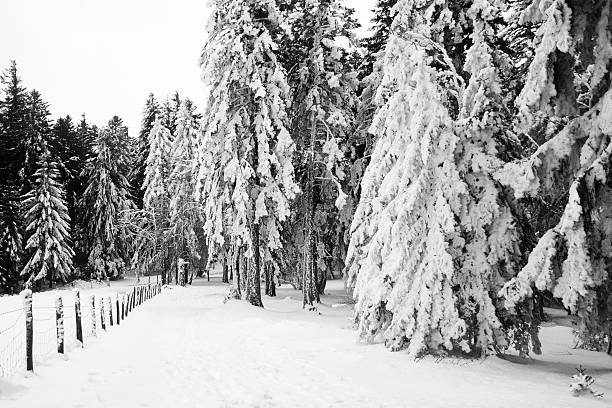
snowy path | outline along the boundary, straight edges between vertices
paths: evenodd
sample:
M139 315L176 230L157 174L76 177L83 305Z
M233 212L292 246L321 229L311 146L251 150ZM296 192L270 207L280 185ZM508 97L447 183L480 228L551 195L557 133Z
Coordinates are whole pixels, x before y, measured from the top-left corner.
M568 340L568 329L562 326L544 329L544 342L549 354L529 364L513 364L496 358L464 364L452 364L453 359L437 364L432 358L413 363L404 354L390 353L380 345L368 346L355 343L355 332L349 329L349 307L332 308L326 305L341 302L339 283L332 282L338 296L326 296L320 315L302 311L295 290L281 289L277 299L264 298L265 310L253 308L241 302L221 303L226 288L218 284L199 282L200 286L167 290L135 311L125 323L89 343L85 349L71 351L65 361L57 359L38 367L34 376L0 380L0 408L46 407L286 407L446 407L606 407L612 398L612 358L599 354L573 350L558 342ZM574 367L581 363L586 366L598 381L595 388L607 393L604 400L572 397L568 390L569 379Z

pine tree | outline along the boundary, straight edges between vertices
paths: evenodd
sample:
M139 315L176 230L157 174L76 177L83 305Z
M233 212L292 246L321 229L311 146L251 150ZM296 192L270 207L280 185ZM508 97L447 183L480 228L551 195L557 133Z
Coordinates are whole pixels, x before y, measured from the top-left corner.
M171 137L170 132L162 123L162 118L157 118L149 137L149 144L150 148L146 165L144 182L142 187L144 191L143 202L143 209L152 221L149 226L151 234L155 236L156 249L160 254L162 264L158 265L162 270L162 281L166 283L166 274L170 269L171 247L172 243L168 238L170 203L170 195L168 187L168 179L171 169ZM139 243L139 256L149 260L142 265L148 268L155 254L151 253L147 259L145 248L151 245L146 238L144 242Z
M456 350L489 354L507 346L505 322L499 321L504 312L495 294L511 276L514 266L520 258L517 244L519 233L512 213L493 177L503 163L500 159L502 143L507 143L501 120L497 69L487 43L493 32L491 24L504 9L503 1L475 1L462 16L470 21L472 43L462 68L471 75L466 88L442 40L447 31L457 30L457 21L452 20L451 2L423 2L417 8L414 0L400 0L383 61L383 78L376 94L378 108L371 129L377 141L362 183L362 194L352 226L347 266L348 285L354 287L360 336L368 341L380 335L391 349L407 348L413 358L425 351Z
M535 290L549 290L567 308L580 317L578 332L581 345L602 349L601 339L607 338L609 353L612 348L612 325L609 318L612 308L612 269L612 237L611 210L612 99L610 65L612 58L612 31L610 27L611 2L554 0L549 2L532 1L524 5L521 15L521 24L537 26L532 44L533 56L528 68L524 86L516 101L519 119L518 128L533 140L543 142L529 159L510 163L498 175L499 180L512 188L516 197L522 199L534 198L565 204L560 216L553 221L553 227L543 231L527 262L516 278L506 284L502 292L511 310L521 300L535 297Z
M71 218L74 218L76 211L77 199L73 191L73 185L82 168L79 170L75 168L75 156L72 148L77 138L74 123L70 116L66 116L57 119L52 129L52 139L49 143L49 149L52 155L57 158L58 171L60 172L60 183L66 187L66 201Z
M107 125L108 130L113 136L113 143L109 146L112 150L112 153L117 163L118 169L122 176L129 180L129 176L133 167L134 169L135 153L136 150L133 139L129 137L128 128L123 123L123 119L115 115L109 121Z
M176 133L169 153L170 157L171 167L168 179L168 191L170 199L169 206L169 216L170 234L174 243L175 250L179 257L189 259L192 263L199 259L196 230L199 230L199 209L194 200L195 193L193 180L197 177L196 157L198 149L197 143L200 130L195 112L195 107L191 101L186 98L181 105L177 118L177 124Z
M28 193L24 202L27 227L25 232L29 235L25 249L29 254L29 259L21 273L27 280L26 286L47 277L51 286L55 280L59 279L65 282L72 272L72 258L74 254L70 242L70 228L68 210L65 204L65 196L64 191L59 181L59 173L56 163L51 160L49 152L45 146L39 162L39 167L35 174L36 180L32 190Z
M170 99L166 99L162 104L160 111L161 116L162 120L162 125L169 130L172 139L175 135L177 124L178 114L181 104L181 99L179 93L175 92Z
M110 126L100 130L95 149L96 156L86 168L85 173L89 180L80 205L84 221L87 228L85 232L89 266L98 279L118 277L122 274L129 256L129 244L126 240L126 233L121 227L121 220L124 214L134 208L129 192L130 187L124 174L121 169L123 159L120 147L124 142L125 130L120 126Z
M353 71L349 61L350 54L336 43L339 36L352 37L354 22L351 17L352 10L347 9L338 1L324 0L298 2L294 5L301 15L292 22L292 41L301 46L303 58L290 77L293 95L291 132L297 148L296 163L296 173L303 193L293 206L293 223L289 229L295 246L294 251L302 253L291 268L301 274L304 306L313 307L313 302L318 302L325 285L326 278L332 268L342 263L345 254L339 249L343 246L344 231L339 212L345 206L346 197L341 186L346 177L346 144L354 122L354 111L356 103L357 74ZM266 258L272 259L272 254L266 254Z
M23 179L22 190L24 194L32 190L34 182L36 181L35 175L43 152L44 146L52 142L53 137L49 120L50 115L48 105L37 90L32 90L28 96L28 111L26 120L28 130L23 142L25 149L25 158L23 166Z
M135 165L130 178L130 183L134 190L134 197L137 208L142 208L143 204L143 197L144 191L142 188L144 182L146 163L149 153L149 136L159 113L160 108L152 92L146 102L137 143L137 156L135 161Z
M15 61L12 61L10 67L3 73L1 80L3 87L4 100L0 102L0 171L2 175L0 179L0 290L7 292L13 291L16 287L20 269L20 259L22 251L22 220L19 207L23 173L23 165L26 153L24 141L28 131L28 95L19 78Z
M88 258L85 232L87 228L86 221L80 208L80 201L84 194L89 182L86 170L89 164L95 158L94 149L95 142L97 139L97 127L88 125L85 115L82 116L81 120L75 130L75 137L70 146L72 152L73 178L67 186L67 200L71 225L71 234L75 253L74 266L79 269L86 267ZM72 209L70 205L72 202Z
M394 9L397 0L378 0L374 9L374 16L372 20L372 35L362 40L362 46L365 51L365 55L359 67L360 87L359 102L356 115L356 127L349 142L351 147L350 158L351 163L350 176L347 186L347 193L352 201L359 201L360 186L366 167L368 166L375 140L369 130L377 107L375 101L375 94L380 85L383 76L382 63L384 59L384 53L393 19Z
M267 251L277 251L282 245L280 238L281 224L290 214L290 203L299 189L294 180L291 160L294 148L287 126L286 105L289 89L284 71L277 57L278 46L272 35L282 24L282 17L274 2L263 0L214 0L208 31L208 40L203 49L200 63L210 90L210 94L203 122L203 141L199 156L198 196L202 202L205 222L204 230L212 256L220 259L225 265L243 265L234 276L246 277L244 298L254 305L261 306L260 278L263 265L261 257ZM247 260L246 273L242 260Z

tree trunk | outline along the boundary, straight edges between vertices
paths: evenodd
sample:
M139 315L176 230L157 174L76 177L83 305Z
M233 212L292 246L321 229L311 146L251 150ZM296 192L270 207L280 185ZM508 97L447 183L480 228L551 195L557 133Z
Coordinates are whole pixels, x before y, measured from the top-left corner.
M305 191L307 202L306 207L307 211L306 228L306 252L302 283L303 299L303 307L308 306L311 310L315 308L313 302L320 302L319 293L317 289L316 236L314 221L316 201L315 192L315 174L317 164L315 154L317 147L318 118L316 109L311 109L309 113L308 124L310 132L308 149L307 168L307 185ZM320 49L322 38L321 32L322 24L321 17L316 20L316 30L313 42L313 49ZM319 88L319 84L320 76L318 63L312 64L313 85L313 89ZM314 106L320 103L320 98L316 96L312 102Z
M232 272L233 278L233 285L235 286L236 292L241 299L242 295L241 279L240 264L240 249L234 245L232 251L231 259L233 274Z
M324 295L324 291L326 286L327 278L327 273L325 272L321 272L319 278L318 276L317 289L318 294L320 295ZM320 296L319 297L320 300Z
M265 268L265 279L266 295L272 297L276 296L276 287L274 279L274 273L273 269L270 265L266 265Z
M245 299L247 288L247 284L248 276L247 272L249 263L249 260L245 256L245 248L241 247L239 251L238 264L239 276L240 290L241 294Z
M254 306L263 307L261 296L261 289L260 272L261 264L260 253L259 230L259 224L253 224L251 229L252 251L253 252L249 262L249 266L247 269L246 296L246 300Z
M229 283L229 274L227 262L224 259L223 263L223 267L222 282L225 283Z
M307 209L306 232L306 246L305 263L303 273L302 285L303 299L303 307L315 308L313 302L319 302L319 293L317 289L316 244L314 222L315 205L314 202L314 173L312 168L309 168L308 184L306 192L307 196Z
M316 126L313 119L313 127L311 139L311 149L313 149L308 164L308 184L305 192L307 196L306 245L305 263L303 273L302 285L303 297L303 307L314 308L313 302L320 302L319 293L317 289L316 245L314 220L315 212L315 203L314 156L314 146L315 142L314 138Z

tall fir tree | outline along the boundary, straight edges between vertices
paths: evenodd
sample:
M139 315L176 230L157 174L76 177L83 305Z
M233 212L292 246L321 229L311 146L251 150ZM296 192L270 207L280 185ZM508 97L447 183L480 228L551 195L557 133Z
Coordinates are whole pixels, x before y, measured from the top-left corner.
M210 251L226 265L241 265L233 276L242 278L245 290L244 298L253 305L262 306L260 280L263 266L262 253L279 250L283 246L280 238L281 224L290 216L290 202L299 190L294 180L292 157L294 146L287 128L286 102L289 92L286 76L277 56L278 45L271 35L283 25L282 16L274 2L266 0L215 0L208 27L208 38L201 55L201 65L210 94L203 121L203 140L199 156L198 196L203 203L204 229Z
M356 114L356 126L349 143L351 148L350 155L351 168L347 188L347 192L352 201L359 201L360 187L365 170L369 163L375 141L374 136L370 131L370 127L377 108L375 100L375 94L380 85L383 75L382 62L393 19L395 5L398 0L378 0L373 11L374 15L371 21L371 35L362 40L362 45L365 54L359 66L360 85L359 90L359 101Z
M129 176L134 165L136 158L135 152L136 150L134 140L129 137L128 128L123 124L123 119L116 115L111 118L107 124L108 131L113 135L113 144L109 146L112 150L113 156L117 162L118 170L125 179L129 181Z
M86 228L85 234L87 246L88 264L92 272L98 279L107 278L114 278L122 275L130 255L130 245L126 239L126 234L122 227L121 220L124 214L134 208L130 195L130 187L121 165L125 163L121 147L125 142L126 129L121 126L110 126L100 130L95 148L96 156L89 164L84 173L88 178L88 185L82 198L80 206Z
M57 158L58 171L60 172L60 183L66 187L66 201L71 218L75 217L77 203L73 188L77 178L83 169L77 169L75 165L77 158L73 150L73 145L77 139L75 126L72 117L68 116L58 118L52 128L52 139L49 144L49 149L52 155Z
M347 142L352 130L356 105L357 73L352 69L349 52L338 44L337 37L352 38L355 25L351 10L346 8L338 0L296 1L293 8L301 13L292 22L291 41L298 45L294 51L294 56L301 60L289 78L293 90L291 115L293 119L291 127L292 136L296 143L296 174L303 194L294 202L290 235L294 244L293 252L300 252L291 268L300 274L304 306L312 307L323 291L326 279L332 268L342 269L344 256L344 231L349 226L343 223L341 212L346 204L347 195L341 189L347 177ZM266 253L266 258L272 260L274 255ZM267 277L267 283L273 282L272 277Z
M171 167L168 179L168 191L170 199L169 206L169 216L170 234L174 243L175 251L181 258L187 259L193 264L199 260L200 256L198 249L198 232L201 227L199 212L200 208L195 201L194 181L197 177L197 162L198 140L200 130L194 104L187 99L182 102L177 118L176 134L169 152Z
M155 122L149 137L149 153L146 164L144 182L142 188L144 193L143 200L143 209L152 221L149 225L150 231L155 237L156 249L161 255L150 254L147 258L145 249L150 243L147 238L139 244L139 256L146 261L144 267L154 266L162 270L162 282L168 283L172 276L167 274L171 268L171 261L173 256L172 243L168 236L170 207L169 178L172 164L170 155L172 145L170 132L162 123L162 118L158 118Z
M169 130L172 139L175 135L177 124L178 114L181 104L181 99L179 93L175 92L172 96L164 101L160 109L160 113L162 121L162 125Z
M0 289L7 294L15 290L18 282L20 269L20 260L22 253L22 219L19 208L22 184L23 170L26 154L26 147L25 143L28 132L28 95L18 75L16 62L12 61L10 66L1 76L4 98L0 103L0 171L2 175L0 179Z
M37 90L32 90L28 96L27 132L24 139L25 155L23 166L23 176L22 191L24 194L32 190L35 180L35 176L43 151L53 140L53 136L49 119L50 114L48 105L42 98L41 94Z
M73 178L67 186L67 200L69 215L71 222L71 232L73 247L75 254L74 263L75 269L82 270L86 267L88 260L87 248L85 232L87 228L86 221L80 207L80 201L84 194L88 186L89 180L86 170L89 164L95 157L94 148L97 137L97 128L88 123L84 114L83 114L80 121L75 130L75 138L71 144L72 156L71 164L72 164Z
M143 197L144 191L142 188L144 182L146 163L149 153L149 136L153 128L156 119L160 111L159 105L155 98L154 94L150 93L146 102L141 123L141 127L138 138L137 145L137 154L130 178L130 183L134 191L133 195L137 208L142 209L143 205Z
M59 182L60 175L55 162L51 160L50 154L45 144L38 165L33 188L26 196L23 204L25 211L27 242L25 249L29 259L21 273L26 281L26 286L30 286L35 282L47 278L51 287L56 280L66 281L72 274L72 259L74 255L70 240L70 225L67 207L65 203L65 194L62 186Z

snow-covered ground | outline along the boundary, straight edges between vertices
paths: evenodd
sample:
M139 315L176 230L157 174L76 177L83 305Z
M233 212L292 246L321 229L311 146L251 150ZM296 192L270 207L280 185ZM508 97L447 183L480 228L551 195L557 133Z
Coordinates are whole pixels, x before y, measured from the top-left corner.
M571 328L552 325L541 330L545 355L527 360L505 361L495 358L478 361L424 359L414 362L402 353L391 353L381 345L366 345L357 343L350 322L351 306L342 304L346 301L341 282L331 282L318 314L301 310L300 293L288 288L281 288L276 299L264 297L265 309L254 308L243 302L221 303L227 287L222 284L198 279L193 287L168 289L134 311L123 324L86 341L84 349L72 348L63 359L52 357L37 365L34 375L18 375L0 379L0 407L172 407L386 407L513 407L608 407L612 398L612 358L604 354L572 349ZM574 368L582 364L597 381L594 388L605 393L604 399L597 400L588 396L577 398L572 396L568 388Z

